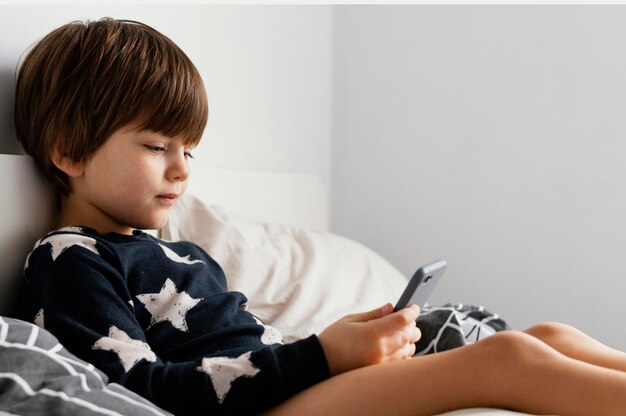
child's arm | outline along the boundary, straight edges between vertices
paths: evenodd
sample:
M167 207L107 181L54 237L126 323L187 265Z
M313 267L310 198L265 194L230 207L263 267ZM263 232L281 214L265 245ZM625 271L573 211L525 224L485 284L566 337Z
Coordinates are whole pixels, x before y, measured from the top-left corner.
M409 358L415 353L415 344L419 339L421 334L415 323L420 311L419 307L414 305L394 313L392 304L387 304L382 307L366 312L346 316L330 326L318 336L324 350L330 371L333 375L368 365L375 364Z

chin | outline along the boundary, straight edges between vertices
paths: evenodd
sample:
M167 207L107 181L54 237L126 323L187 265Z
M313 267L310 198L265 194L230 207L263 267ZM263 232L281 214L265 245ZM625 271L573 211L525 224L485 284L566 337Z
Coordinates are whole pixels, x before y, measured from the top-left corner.
M141 229L148 230L158 230L164 227L167 222L167 218L163 219L157 219L148 223L144 224L145 226Z

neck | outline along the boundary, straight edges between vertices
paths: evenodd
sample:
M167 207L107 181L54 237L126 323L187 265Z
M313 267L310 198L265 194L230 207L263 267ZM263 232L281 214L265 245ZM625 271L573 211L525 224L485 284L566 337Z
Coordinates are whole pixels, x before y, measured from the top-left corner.
M95 207L84 202L71 194L66 197L61 195L60 206L60 213L58 218L57 227L60 228L71 226L82 226L94 229L99 233L103 235L112 232L122 234L132 235L133 227L121 226L113 221L103 212Z

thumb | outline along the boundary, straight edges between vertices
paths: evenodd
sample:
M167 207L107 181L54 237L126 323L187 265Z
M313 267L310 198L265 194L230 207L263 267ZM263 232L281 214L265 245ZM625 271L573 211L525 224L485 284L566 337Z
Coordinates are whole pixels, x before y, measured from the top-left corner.
M347 317L349 321L356 322L366 322L372 320L381 318L393 312L393 306L389 303L372 310L364 312L352 314Z

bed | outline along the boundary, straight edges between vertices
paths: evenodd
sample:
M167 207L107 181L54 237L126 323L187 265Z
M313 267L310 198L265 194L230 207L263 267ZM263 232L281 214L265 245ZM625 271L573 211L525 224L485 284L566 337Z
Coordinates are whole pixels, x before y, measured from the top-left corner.
M157 233L162 239L189 239L203 246L224 268L231 289L243 291L250 300L249 309L266 322L278 328L287 341L318 332L330 323L347 313L379 306L398 297L407 279L384 259L359 243L328 232L328 202L321 182L313 176L278 173L217 170L194 167L193 178L187 194L173 212L167 225ZM36 172L29 157L14 155L0 155L0 179L4 196L1 206L0 262L2 273L0 277L0 387L0 413L31 414L54 408L61 414L168 414L116 384L107 382L106 376L90 365L74 357L43 329L11 318L25 257L37 239L53 227L54 199L47 184ZM500 416L521 414L501 409L463 409L444 415Z

